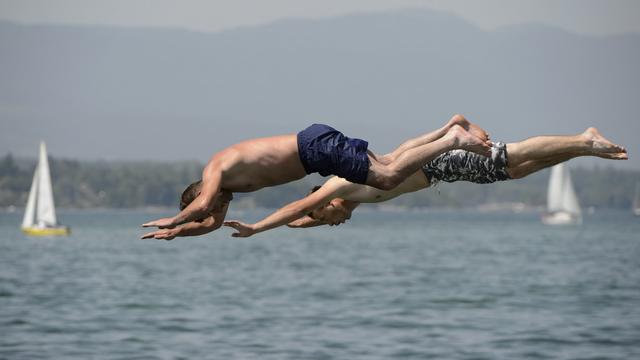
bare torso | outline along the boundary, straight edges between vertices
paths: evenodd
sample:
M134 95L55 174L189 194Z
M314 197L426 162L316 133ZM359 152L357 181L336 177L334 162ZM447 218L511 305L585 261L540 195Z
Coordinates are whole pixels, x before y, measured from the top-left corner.
M418 191L429 186L429 182L428 180L422 171L417 171L394 189L386 191L375 188L370 186L350 183L345 180L337 178L335 181L343 181L346 183L340 187L340 197L349 201L363 203L373 203L386 201L401 195L405 193Z
M221 188L233 192L249 192L258 190L264 187L273 186L297 180L305 176L306 174L298 153L297 137L295 134L253 139L236 144L214 155L212 161L218 161L222 170Z

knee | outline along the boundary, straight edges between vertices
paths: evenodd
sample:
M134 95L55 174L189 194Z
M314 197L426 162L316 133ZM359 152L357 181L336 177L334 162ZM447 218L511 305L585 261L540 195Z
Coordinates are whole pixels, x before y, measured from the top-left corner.
M509 166L506 170L506 171L510 178L515 180L518 179L524 178L526 174L522 171L519 171L518 168L509 168Z
M380 163L384 165L388 165L392 163L393 162L395 158L392 153L388 154L387 154L377 157L377 159Z

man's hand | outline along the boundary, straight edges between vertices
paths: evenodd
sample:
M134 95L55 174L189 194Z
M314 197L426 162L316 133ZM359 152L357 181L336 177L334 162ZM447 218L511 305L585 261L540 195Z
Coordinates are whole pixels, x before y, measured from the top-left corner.
M170 229L175 227L177 225L174 223L174 219L173 217L171 218L163 218L143 224L142 227L157 227L160 229Z
M152 238L160 240L162 239L166 240L170 240L174 239L177 233L177 229L162 229L152 232L148 233L142 236L141 239L148 239Z
M225 221L224 224L226 226L231 227L237 231L238 232L232 233L233 238L234 237L248 237L256 233L256 232L253 227L253 225L243 223L238 221L233 220L231 221Z

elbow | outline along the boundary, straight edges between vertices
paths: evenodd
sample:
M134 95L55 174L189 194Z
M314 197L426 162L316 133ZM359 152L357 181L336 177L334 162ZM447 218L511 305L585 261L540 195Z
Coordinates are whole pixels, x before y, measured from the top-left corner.
M218 229L222 227L223 223L222 221L216 221L213 217L209 217L205 219L204 219L202 223L204 227L205 227L210 230L208 231L213 231Z
M208 214L211 210L212 206L210 205L208 201L202 200L197 203L196 206L195 210L200 214Z

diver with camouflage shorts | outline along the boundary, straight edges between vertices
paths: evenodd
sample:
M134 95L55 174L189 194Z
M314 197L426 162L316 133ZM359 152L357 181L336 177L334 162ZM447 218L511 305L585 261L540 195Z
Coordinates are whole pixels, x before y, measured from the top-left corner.
M235 229L234 237L246 237L277 226L284 225L291 227L309 227L323 225L339 225L350 218L354 209L362 203L371 203L385 201L403 194L428 188L440 181L451 182L464 181L482 184L521 178L540 170L579 156L590 156L613 160L624 160L628 158L626 150L603 137L596 128L589 128L582 133L569 136L537 136L518 142L505 144L500 142L493 143L490 155L485 156L458 149L445 152L427 162L417 171L394 189L385 191L364 185L352 183L342 178L333 177L317 188L304 198L289 204L264 219L253 224L246 224L239 221L228 221L224 224ZM384 162L384 155L380 160Z

